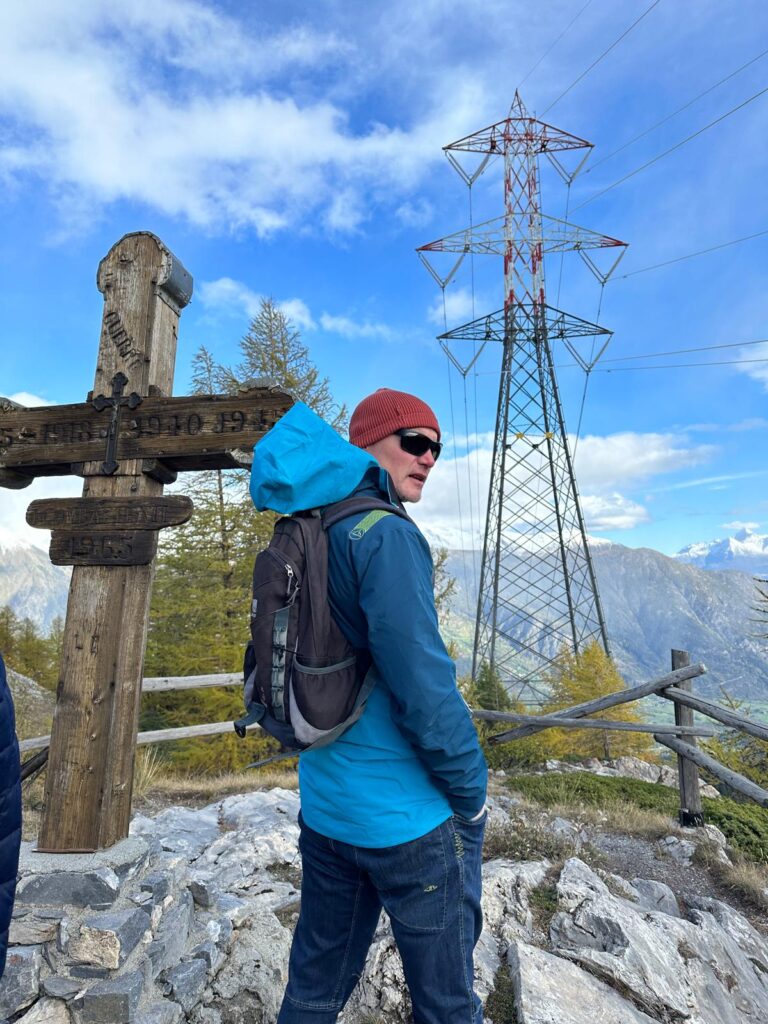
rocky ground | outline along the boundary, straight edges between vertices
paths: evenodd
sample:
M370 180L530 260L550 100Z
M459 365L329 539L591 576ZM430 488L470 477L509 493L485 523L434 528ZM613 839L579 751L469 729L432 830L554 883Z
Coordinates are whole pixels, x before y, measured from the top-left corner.
M565 817L528 804L509 791L504 776L494 776L487 836L483 902L485 926L476 954L476 987L485 1005L485 1024L761 1024L768 1019L768 926L759 911L735 905L702 860L728 861L729 850L717 829L681 831L670 821L667 835L630 837L597 821ZM92 879L94 885L114 884L113 904L94 913L78 890L80 909L67 905L63 874L52 882L23 873L11 940L10 974L0 986L0 1024L121 1024L274 1024L285 984L292 929L300 906L301 865L298 850L298 793L276 788L220 799L198 808L175 806L134 816L129 863ZM344 1024L404 1024L412 1020L401 965L384 915L368 959L366 973L341 1019ZM625 765L607 770L647 771ZM552 763L549 771L572 770Z

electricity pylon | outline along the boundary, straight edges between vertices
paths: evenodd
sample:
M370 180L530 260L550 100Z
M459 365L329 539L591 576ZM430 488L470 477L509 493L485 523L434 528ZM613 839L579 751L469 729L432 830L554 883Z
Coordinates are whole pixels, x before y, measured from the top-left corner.
M502 357L494 445L480 578L473 659L473 679L484 662L497 671L513 698L537 704L546 697L546 676L563 645L576 652L595 639L609 652L609 644L585 529L552 356L551 342L560 340L586 372L590 371L610 340L612 332L547 305L545 293L544 255L574 250L603 285L625 252L626 243L541 214L539 162L544 155L569 185L593 148L588 142L530 116L516 92L508 118L443 148L450 162L470 188L495 156L503 159L505 216L442 238L416 250L435 280L445 289L468 252L503 256L504 308L442 335L439 340L456 367L466 376L488 340L502 343ZM466 366L456 357L452 343L460 339L476 342L474 357ZM458 257L446 276L440 276L429 253L455 253ZM587 149L575 170L568 172L557 153ZM590 361L585 361L571 339L590 336L596 341ZM482 158L472 174L466 170L457 153L479 154ZM612 250L610 267L604 273L593 258L596 250Z

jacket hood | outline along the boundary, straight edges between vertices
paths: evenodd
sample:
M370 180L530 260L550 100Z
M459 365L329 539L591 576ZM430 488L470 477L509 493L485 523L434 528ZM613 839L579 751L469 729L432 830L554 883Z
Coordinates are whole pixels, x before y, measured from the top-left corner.
M380 470L378 462L366 452L343 439L334 429L303 403L297 401L255 447L250 480L250 493L257 511L268 509L284 515L319 507L344 499L352 492L371 469Z

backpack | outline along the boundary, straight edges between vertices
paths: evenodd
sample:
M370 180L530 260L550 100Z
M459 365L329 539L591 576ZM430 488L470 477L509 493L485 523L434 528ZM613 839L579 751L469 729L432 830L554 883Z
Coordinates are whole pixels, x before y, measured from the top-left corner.
M253 575L253 595L250 624L251 638L245 650L243 672L246 715L234 722L235 731L242 739L249 724L257 723L290 750L247 766L254 767L326 745L334 740L359 719L375 682L369 651L352 648L333 618L328 598L328 528L356 512L366 514L350 532L359 538L384 515L393 514L409 519L404 509L377 498L353 497L326 507L279 518L268 546L256 556Z

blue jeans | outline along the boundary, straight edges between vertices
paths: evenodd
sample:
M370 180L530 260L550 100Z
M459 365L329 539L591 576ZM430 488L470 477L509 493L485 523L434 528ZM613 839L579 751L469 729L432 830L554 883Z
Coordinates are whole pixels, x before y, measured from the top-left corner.
M300 816L303 871L301 909L290 954L289 979L277 1024L334 1024L362 974L367 953L383 906L389 916L412 1000L414 1024L481 1024L482 1006L473 989L473 951L482 930L481 897L481 855L485 818L472 824L454 816L421 838L392 847L367 849L327 838L308 828Z

